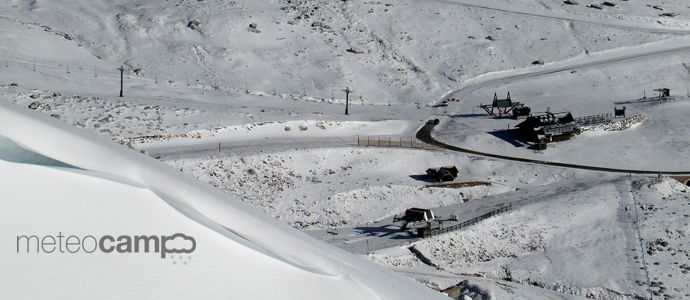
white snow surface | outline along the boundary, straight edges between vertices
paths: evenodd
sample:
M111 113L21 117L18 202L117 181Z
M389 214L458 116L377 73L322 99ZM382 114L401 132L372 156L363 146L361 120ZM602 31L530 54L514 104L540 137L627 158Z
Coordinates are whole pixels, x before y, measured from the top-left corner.
M32 151L78 168L69 169L0 161L4 208L1 215L2 259L2 296L9 298L40 298L52 296L63 298L110 298L171 297L224 299L231 298L273 298L278 297L312 299L334 298L347 299L398 299L415 295L426 298L441 298L440 294L342 251L326 245L292 229L219 192L169 170L152 159L122 147L109 145L103 140L35 112L30 112L3 102L0 106L1 135ZM67 232L84 235L183 232L196 238L199 250L188 256L171 257L169 261L149 256L96 254L91 256L39 253L15 253L15 236L26 234L56 234Z
M486 171L494 166L506 167L501 163L479 159L469 160L464 156L434 151L424 151L405 149L386 149L341 147L274 151L253 154L205 152L167 156L161 159L166 163L209 183L298 228L312 229L359 226L404 213L405 209L413 206L434 207L445 206L481 198L489 195L512 191L528 182L516 178L498 177L491 178L494 182L488 181L490 173ZM478 186L455 189L426 187L430 182L415 179L411 176L423 177L426 165L442 165L473 166L460 171L460 182L475 181L487 182L491 186ZM544 174L543 180L558 180L561 174Z
M429 118L441 119L433 134L446 143L491 153L609 167L685 171L690 154L687 124L690 70L690 9L686 0L612 1L616 6L597 9L556 0L405 0L401 1L245 0L10 0L0 2L0 71L0 250L0 288L0 298L168 298L431 299L442 295L419 284L439 290L464 280L465 299L589 299L690 298L687 236L690 207L686 187L667 178L628 177L494 160L448 152L354 147L357 137L408 138ZM646 121L621 131L589 131L539 152L502 131L518 121L485 117L476 106L511 91L512 98L531 107L533 112L570 111L576 116L612 112L616 102L636 100L660 87L669 87L677 102L625 104L628 115L646 115ZM60 231L78 234L168 234L182 231L197 238L197 252L163 260L153 255L16 255L14 241L19 233L54 234ZM402 236L390 219L413 205L466 217L512 202L513 210L462 230L422 240ZM455 189L427 188L419 176L426 168L454 164L460 168L460 181L489 181L491 186ZM438 267L425 265L406 248L413 245ZM107 139L142 150L171 167L111 142ZM27 106L73 126L63 125L26 111ZM118 97L120 66L124 66L124 97ZM349 96L349 115L345 115L345 86L354 90ZM359 253L372 252L361 258L337 249L333 245ZM287 226L308 229L320 242ZM431 107L447 98L459 99L445 107ZM651 288L645 287L644 261L649 271ZM87 130L106 138L92 137Z

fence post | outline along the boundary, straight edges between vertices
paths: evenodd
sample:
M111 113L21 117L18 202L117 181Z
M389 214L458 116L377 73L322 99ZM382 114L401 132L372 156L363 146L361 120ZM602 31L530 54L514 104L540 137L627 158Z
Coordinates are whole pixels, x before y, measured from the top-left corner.
M357 145L360 146L360 139L358 135L357 138Z
M370 137L367 137L367 146L371 145L370 144Z

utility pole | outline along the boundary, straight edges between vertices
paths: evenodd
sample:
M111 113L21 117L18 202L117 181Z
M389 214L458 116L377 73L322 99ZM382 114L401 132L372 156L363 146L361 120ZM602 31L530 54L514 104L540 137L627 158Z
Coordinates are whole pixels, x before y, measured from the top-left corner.
M124 70L125 70L123 66L121 66L117 69L120 70L121 75L120 88L120 92L119 97L123 97L123 86L124 80L123 78L124 74Z
M345 115L349 115L349 93L350 93L353 91L348 88L350 87L346 87L346 89L344 90L346 93L346 100Z

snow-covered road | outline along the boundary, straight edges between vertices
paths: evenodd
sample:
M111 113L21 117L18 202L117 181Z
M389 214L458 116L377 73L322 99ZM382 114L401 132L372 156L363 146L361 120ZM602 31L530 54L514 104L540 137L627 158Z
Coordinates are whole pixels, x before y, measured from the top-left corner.
M433 1L447 4L484 9L500 12L527 16L567 21L593 24L637 30L642 30L654 32L683 33L690 33L690 29L687 22L679 22L678 27L670 27L659 22L657 18L645 18L641 20L629 20L621 18L611 18L597 17L597 18L572 14L559 12L551 10L536 9L511 5L507 5L503 2L499 3L492 3L492 1L460 0L431 0Z
M449 91L442 96L435 104L452 97L461 100L465 97L478 90L483 88L536 77L579 69L588 68L656 56L661 56L679 52L690 51L690 38L678 38L660 42L647 44L634 47L626 47L578 56L567 60L550 63L540 66L518 69L486 73L465 81L457 88Z

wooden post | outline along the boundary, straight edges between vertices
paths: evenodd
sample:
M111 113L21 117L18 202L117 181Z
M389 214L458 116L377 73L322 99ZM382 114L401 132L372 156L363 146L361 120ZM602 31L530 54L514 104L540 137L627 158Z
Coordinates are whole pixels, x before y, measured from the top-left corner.
M219 141L218 146L218 150L220 154L221 151L221 144Z
M122 66L120 66L118 70L120 70L121 76L120 86L120 90L119 97L123 97L123 83L124 67Z
M346 89L344 90L346 93L346 100L345 115L349 115L349 93L352 92L349 88L350 87L346 87Z

